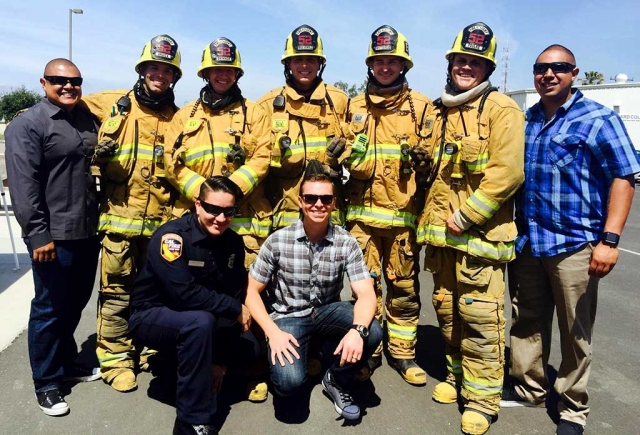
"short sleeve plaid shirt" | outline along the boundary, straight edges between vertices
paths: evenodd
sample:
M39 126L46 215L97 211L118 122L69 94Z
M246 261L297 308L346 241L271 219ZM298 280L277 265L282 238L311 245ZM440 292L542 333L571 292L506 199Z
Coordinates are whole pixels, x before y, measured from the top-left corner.
M533 256L550 256L577 250L586 243L600 240L607 215L608 196L612 180L640 172L640 164L623 123L615 112L583 96L577 89L571 99L559 108L553 118L546 123L541 102L535 105L526 113L525 144L525 180L516 198L516 221L519 232L517 243L518 252L530 240Z
M317 243L311 243L305 233L302 220L271 234L262 246L256 259L250 268L250 276L263 284L272 283L268 296L272 320L288 317L303 317L311 314L314 307L339 301L345 272L352 283L370 278L369 272L363 259L363 254L356 240L348 231L329 223L327 235Z

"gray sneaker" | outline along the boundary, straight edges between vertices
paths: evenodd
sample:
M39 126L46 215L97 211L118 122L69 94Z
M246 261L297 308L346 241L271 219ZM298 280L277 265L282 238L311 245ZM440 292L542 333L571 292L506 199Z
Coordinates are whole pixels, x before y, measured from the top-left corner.
M528 407L540 407L544 406L544 402L537 404L528 401L520 396L515 389L514 384L505 384L503 390L501 394L500 407L503 408Z
M350 394L345 391L335 382L330 370L327 370L322 381L323 390L329 397L333 401L336 412L348 420L357 420L360 416L360 409L358 405L354 403L354 401Z

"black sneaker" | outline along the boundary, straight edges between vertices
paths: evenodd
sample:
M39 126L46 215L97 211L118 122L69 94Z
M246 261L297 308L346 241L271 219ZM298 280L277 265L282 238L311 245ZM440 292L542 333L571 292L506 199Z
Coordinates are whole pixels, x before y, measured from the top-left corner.
M348 420L357 420L360 416L360 409L358 405L354 403L354 401L350 394L343 390L338 384L334 382L333 377L328 369L322 381L323 390L331 399L333 401L336 412Z
M173 430L173 435L218 435L218 430L212 425L193 425L184 421L180 420L176 417Z
M561 419L559 422L556 433L556 435L583 435L584 431L584 426L580 425L580 424Z
M95 366L95 368L77 365L71 367L64 370L64 374L63 381L85 382L89 382L97 380L101 378L100 368Z
M508 383L510 384L505 384L503 390L501 394L501 398L500 403L501 408L529 407L540 407L544 405L544 402L537 404L528 401L520 396L515 389L514 384Z
M53 389L40 393L36 393L36 397L40 408L46 415L53 416L60 416L69 413L70 409L63 397L59 389Z

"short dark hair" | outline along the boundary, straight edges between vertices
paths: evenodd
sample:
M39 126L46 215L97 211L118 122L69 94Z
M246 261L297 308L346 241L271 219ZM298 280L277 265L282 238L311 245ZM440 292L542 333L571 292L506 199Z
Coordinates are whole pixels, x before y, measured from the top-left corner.
M205 196L210 192L225 192L230 194L233 196L236 203L244 196L240 188L232 181L226 177L218 175L209 178L204 181L200 187L198 198L200 201L204 201Z
M333 184L333 182L324 166L319 161L314 159L309 161L305 170L299 192L300 195L302 195L304 185L308 182L327 182L331 184L335 194L335 187Z
M552 44L546 48L540 53L536 59L540 57L540 55L548 51L555 50L561 51L565 53L570 56L573 60L573 63L575 66L576 62L575 56L571 50L564 46L560 44Z

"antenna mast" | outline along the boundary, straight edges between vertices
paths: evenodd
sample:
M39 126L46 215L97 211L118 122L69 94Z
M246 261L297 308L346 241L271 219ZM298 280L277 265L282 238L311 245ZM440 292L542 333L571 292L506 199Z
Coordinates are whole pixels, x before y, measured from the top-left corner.
M502 93L507 92L508 79L509 61L510 60L509 53L509 39L508 37L506 46L503 48L501 60L502 64Z

